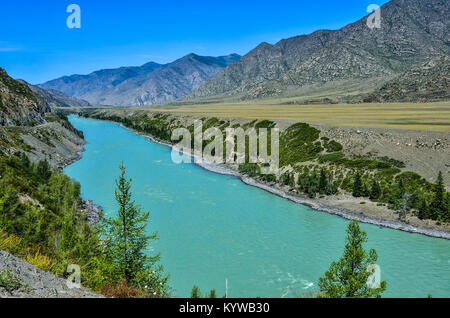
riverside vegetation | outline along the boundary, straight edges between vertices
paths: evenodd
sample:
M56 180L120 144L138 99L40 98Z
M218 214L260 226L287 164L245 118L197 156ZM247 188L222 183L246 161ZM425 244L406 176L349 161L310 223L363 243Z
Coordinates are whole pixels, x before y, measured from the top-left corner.
M122 172L117 184L116 198L120 207L117 219L108 220L103 218L101 223L94 225L87 224L86 216L81 211L80 184L72 180L60 171L52 169L47 161L41 161L36 164L30 161L26 155L19 153L11 156L0 155L0 249L19 257L39 268L61 277L68 277L67 269L69 264L78 264L81 269L81 281L82 285L107 296L116 297L164 297L168 295L167 277L163 272L162 267L157 264L159 256L148 257L144 252L150 240L156 239L156 234L145 236L142 231L147 223L148 213L141 213L139 208L131 201L130 184L125 177L125 168L121 166ZM1 274L0 287L13 288L6 272Z
M280 133L280 173L276 175L272 174L267 175L261 174L261 166L257 164L245 163L237 167L241 173L262 182L284 185L292 191L304 194L311 198L335 195L339 193L349 193L358 198L366 198L397 212L400 220L404 220L408 214L424 219L434 220L439 224L450 222L450 196L444 185L442 173L437 176L436 183L431 183L415 172L401 170L404 166L403 162L386 157L380 160L372 160L365 158L349 158L345 155L341 144L324 136L320 137L320 130L305 123L298 123L289 127ZM84 111L79 114L83 117L118 122L131 129L148 134L162 141L172 143L171 136L174 129L184 127L191 132L193 141L194 125L187 126L178 119L170 114L158 113L149 116L145 114L133 116L119 116L103 111ZM231 126L230 121L218 119L219 118L202 118L204 131L209 128L216 127L224 133L226 128ZM234 124L231 128L272 128L277 124L269 120L254 120L243 124ZM203 148L212 140L204 140Z

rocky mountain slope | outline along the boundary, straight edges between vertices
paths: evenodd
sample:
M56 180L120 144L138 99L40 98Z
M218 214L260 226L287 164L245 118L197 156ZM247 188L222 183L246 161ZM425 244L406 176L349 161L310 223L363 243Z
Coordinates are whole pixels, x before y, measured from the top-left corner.
M17 80L27 85L32 91L37 98L42 102L46 103L50 107L83 107L90 106L89 102L81 99L73 98L75 97L70 97L63 93L59 91L51 89L44 89L34 85L32 85L22 80Z
M54 89L60 91L69 96L79 98L83 98L90 95L92 93L98 91L104 91L113 88L128 79L141 76L150 73L162 65L151 62L138 67L123 67L115 69L110 69L100 70L87 75L78 75L66 76L53 80L47 82L38 86L47 89Z
M0 154L8 155L20 152L26 153L32 161L37 162L46 158L53 167L62 167L80 157L82 147L85 143L82 132L77 131L64 117L51 113L51 107L55 101L47 98L49 94L36 95L27 85L8 76L5 70L0 68Z
M450 59L447 55L438 58L417 67L414 67L400 74L393 79L387 82L379 89L374 92L364 99L365 102L410 102L433 101L446 100L450 99Z
M47 89L55 89L63 92L67 95L83 99L94 105L123 106L145 106L169 102L185 96L189 94L202 85L205 81L230 64L238 60L240 56L236 54L218 57L207 57L190 54L182 58L166 65L161 65L154 63L149 63L140 67L126 68L98 71L86 76L75 75L58 79L39 85Z
M382 82L407 69L441 55L448 55L450 51L450 26L449 21L450 7L447 0L394 0L381 7L381 28L368 28L366 17L337 31L321 30L308 35L299 36L283 40L273 45L266 43L261 44L238 61L217 74L191 95L188 99L198 99L233 97L243 99L250 99L270 96L293 95L299 90L314 86L333 83L337 87L343 87L356 81L363 82L367 79L378 79Z
M49 106L45 103L40 102L27 85L10 78L4 69L0 68L0 126L8 126L33 125L45 123L44 114L50 111Z

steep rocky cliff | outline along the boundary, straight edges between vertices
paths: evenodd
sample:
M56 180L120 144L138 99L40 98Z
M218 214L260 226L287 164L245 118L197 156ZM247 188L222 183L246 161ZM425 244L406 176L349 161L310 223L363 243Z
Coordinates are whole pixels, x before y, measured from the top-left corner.
M31 126L44 123L45 121L44 117L45 113L50 111L49 105L39 102L28 86L9 77L4 69L0 68L0 126Z
M51 106L55 100L49 99L47 94L36 95L27 85L8 76L5 70L0 68L0 155L8 155L20 152L26 153L32 161L36 162L47 159L53 167L62 167L79 158L83 149L82 147L85 143L82 132L77 131L67 120L64 116L51 113Z

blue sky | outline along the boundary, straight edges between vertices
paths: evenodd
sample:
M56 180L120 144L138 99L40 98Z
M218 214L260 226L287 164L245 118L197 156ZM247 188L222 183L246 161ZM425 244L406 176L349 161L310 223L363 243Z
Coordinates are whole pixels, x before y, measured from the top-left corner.
M337 29L366 15L367 5L374 3L382 6L387 0L350 0L342 1L318 0L312 1L292 0L226 0L189 0L182 1L172 0L158 1L146 0L110 1L98 0L20 0L10 1L2 0L0 6L0 64L13 78L21 78L35 84L65 75L86 74L99 69L143 64L150 61L168 63L189 53L215 56L236 53L243 55L263 41L274 44L281 39L297 35L310 33L318 29ZM81 29L69 29L66 25L66 8L71 2L81 6Z

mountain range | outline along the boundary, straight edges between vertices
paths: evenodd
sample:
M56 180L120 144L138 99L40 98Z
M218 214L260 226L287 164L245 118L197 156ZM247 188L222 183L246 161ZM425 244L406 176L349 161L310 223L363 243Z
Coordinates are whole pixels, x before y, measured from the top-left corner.
M224 68L240 59L240 55L234 54L217 57L209 57L190 54L171 63L163 65L151 62L138 67L124 67L97 71L87 75L75 75L62 77L39 85L41 88L58 90L69 96L83 99L94 105L121 106L145 106L166 103L188 95L198 88L208 79Z
M88 75L74 75L64 77L41 84L41 88L57 90L69 96L82 99L93 105L120 106L149 106L172 102L176 104L218 102L226 100L250 100L263 98L296 97L295 103L334 102L356 102L385 100L374 93L385 86L393 84L403 73L407 77L425 63L450 55L450 7L447 0L393 0L380 7L381 22L379 28L370 28L367 23L369 15L338 30L319 30L310 34L284 39L275 44L262 43L242 57L236 54L219 57L206 57L190 54L169 64L162 65L151 62L139 67L125 67L94 72ZM427 85L441 90L446 78L445 68L434 67L434 72ZM446 96L435 91L432 96ZM414 94L407 98L420 97ZM426 101L424 94L420 101ZM318 91L321 98L308 96L317 96Z
M374 83L382 83L407 69L442 55L450 55L450 26L449 22L450 8L447 0L394 0L380 7L381 17L381 28L368 28L367 23L368 16L336 31L320 30L309 35L304 35L282 40L274 45L263 43L236 62L214 76L187 98L193 100L232 97L242 99L251 99L276 96L294 96L301 90L303 94L308 88L315 89L321 85L337 87L348 87L356 82L364 82L368 79L375 79Z

